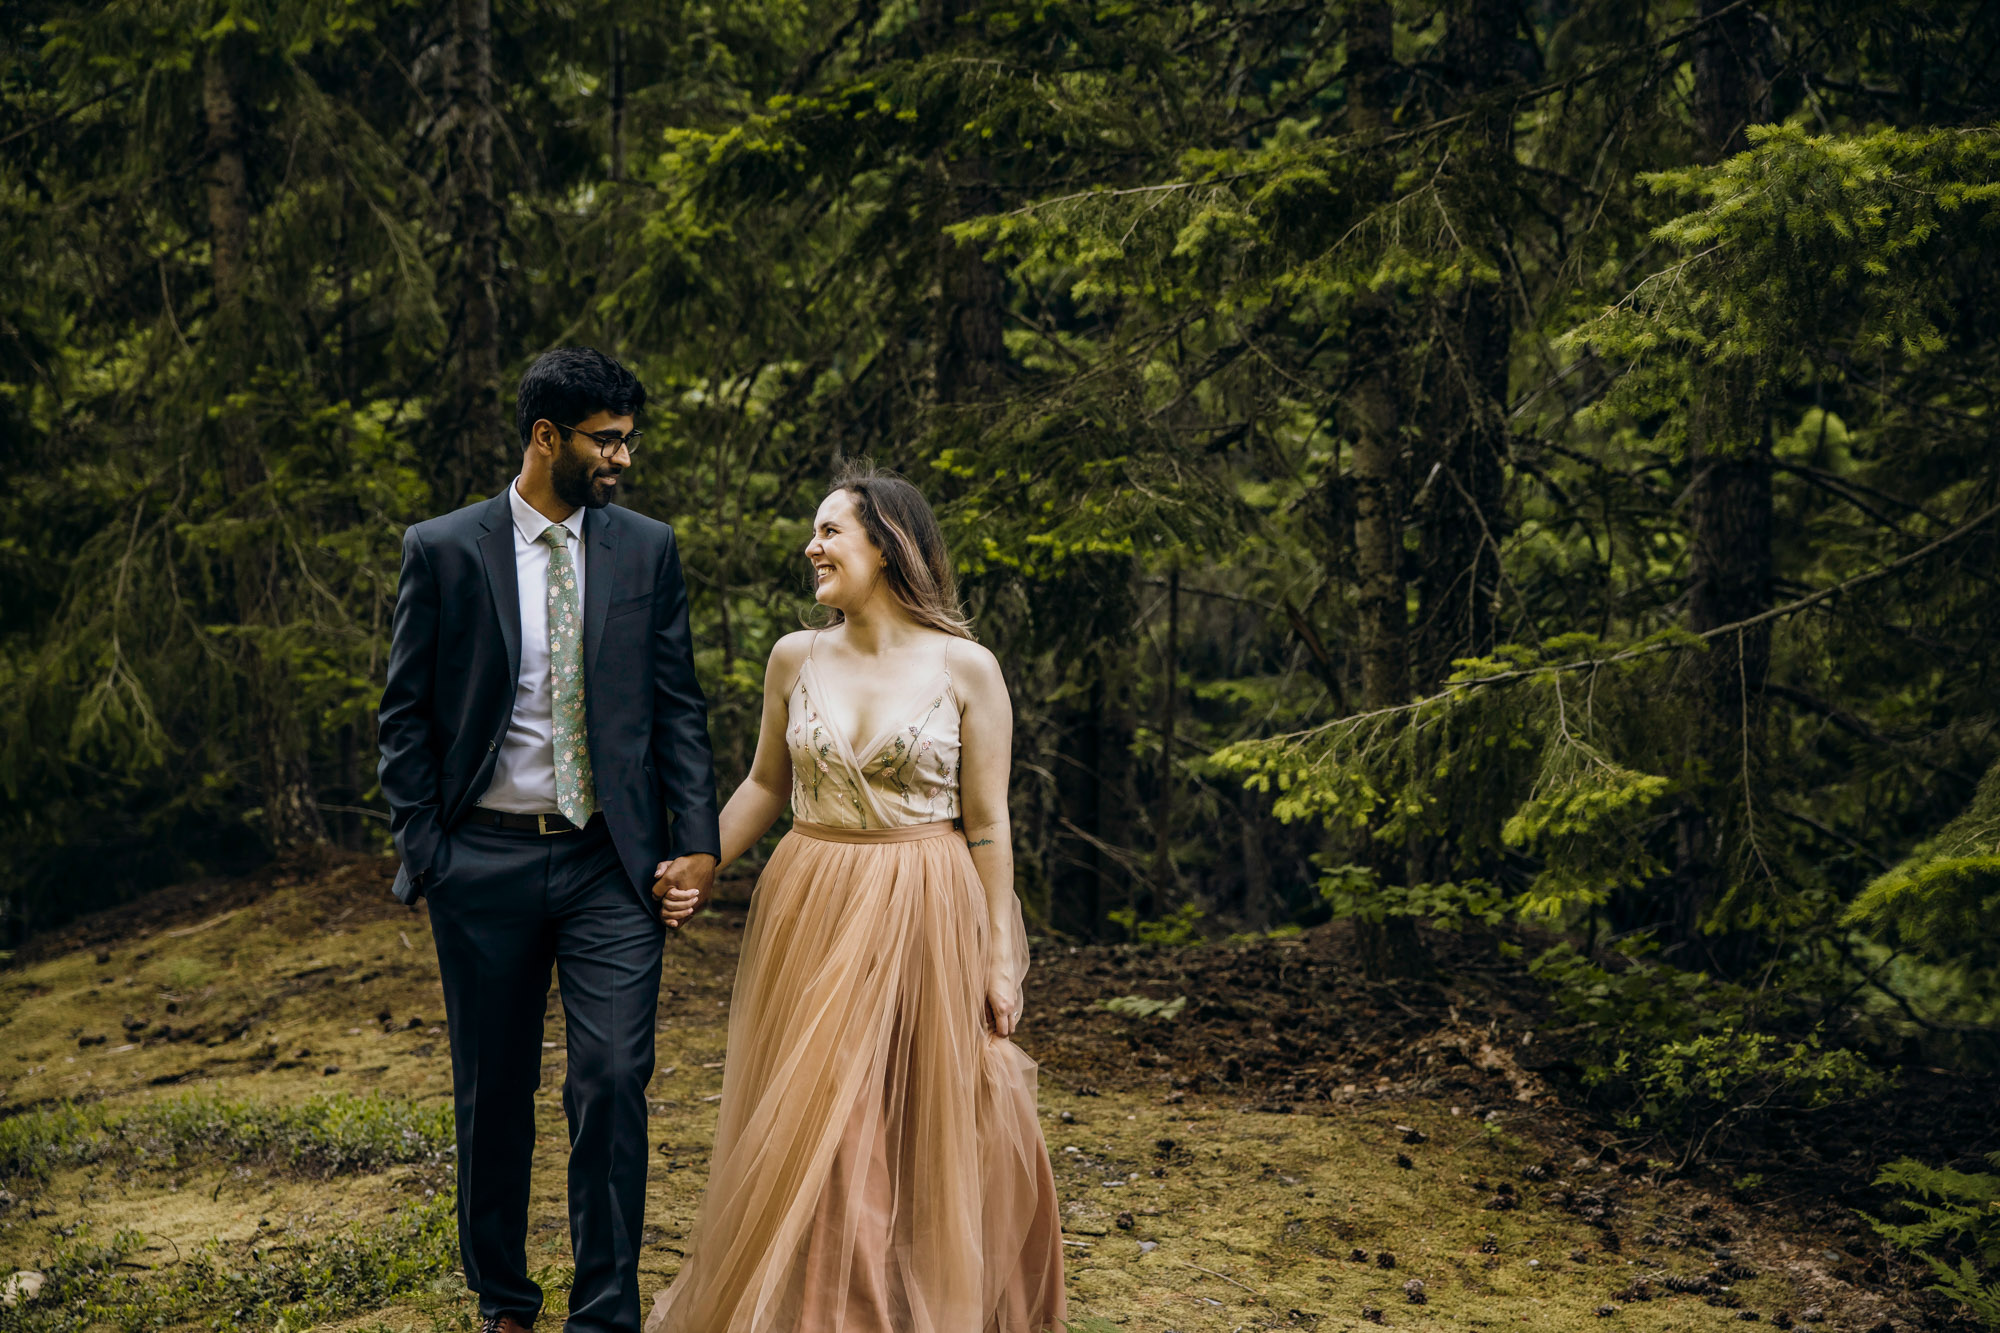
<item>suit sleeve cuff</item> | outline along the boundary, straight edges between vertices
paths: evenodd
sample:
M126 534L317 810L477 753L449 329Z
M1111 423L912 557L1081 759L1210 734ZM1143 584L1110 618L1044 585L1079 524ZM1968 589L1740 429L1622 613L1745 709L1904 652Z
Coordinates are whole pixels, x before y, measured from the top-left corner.
M675 821L670 840L670 856L677 857L692 854L705 853L720 860L719 824L716 816L712 813L705 817L685 817Z

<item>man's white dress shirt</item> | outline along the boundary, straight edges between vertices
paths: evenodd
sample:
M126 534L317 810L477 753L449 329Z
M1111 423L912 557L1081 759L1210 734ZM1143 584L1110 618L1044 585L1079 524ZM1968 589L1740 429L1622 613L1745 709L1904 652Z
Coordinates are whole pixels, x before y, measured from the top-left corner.
M520 618L520 666L509 729L499 749L493 778L477 804L490 809L525 814L557 813L547 612L547 580L551 547L540 539L550 522L521 496L517 481L507 488L512 516ZM581 543L585 511L579 508L562 522L572 533L568 543L576 578L578 606L584 605L585 562Z

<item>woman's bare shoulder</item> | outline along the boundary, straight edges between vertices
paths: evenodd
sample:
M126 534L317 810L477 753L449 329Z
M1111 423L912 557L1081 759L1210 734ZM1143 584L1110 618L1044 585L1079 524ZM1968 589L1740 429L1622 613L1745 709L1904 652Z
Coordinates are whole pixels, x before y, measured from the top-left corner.
M992 651L975 641L951 635L939 635L946 640L945 651L948 668L955 680L967 688L968 693L1005 688L1004 678L997 658Z
M798 630L781 637L773 646L768 661L767 676L775 676L788 681L796 675L807 658L816 632L809 630Z

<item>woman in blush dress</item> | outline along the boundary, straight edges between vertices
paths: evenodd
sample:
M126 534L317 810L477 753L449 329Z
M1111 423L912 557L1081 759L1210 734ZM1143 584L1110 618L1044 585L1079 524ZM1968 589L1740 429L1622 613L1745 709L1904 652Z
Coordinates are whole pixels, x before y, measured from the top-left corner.
M1012 727L1010 699L995 657L968 636L939 527L924 497L903 479L865 467L846 469L818 510L807 554L830 626L785 637L770 655L760 738L752 771L721 813L722 864L743 855L791 802L794 818L753 893L732 1002L725 1077L710 1180L684 1267L656 1302L647 1333L1042 1333L1064 1321L1060 1227L1052 1173L1037 1119L1035 1065L1013 1042L1028 954L1013 878L1007 799ZM670 888L662 900L670 924L682 922L699 901Z

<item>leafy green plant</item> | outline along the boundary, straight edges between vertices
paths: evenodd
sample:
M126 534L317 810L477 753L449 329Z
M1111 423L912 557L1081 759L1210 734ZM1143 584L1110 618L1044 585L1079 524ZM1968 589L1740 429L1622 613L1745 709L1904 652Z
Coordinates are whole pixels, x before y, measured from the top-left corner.
M215 968L204 959L190 956L181 956L169 960L167 964L167 981L171 990L186 992L196 990L208 982L214 974Z
M1889 1164L1877 1177L1876 1185L1901 1189L1907 1194L1898 1204L1918 1219L1900 1224L1869 1217L1876 1231L1897 1246L1916 1254L1934 1273L1933 1289L1960 1305L1987 1328L2000 1328L2000 1174L1957 1171L1905 1158ZM2000 1152L1985 1159L2000 1170Z
M1181 995L1166 1001L1134 995L1126 995L1098 1001L1098 1007L1122 1017L1167 1022L1177 1019L1187 1005L1187 996Z
M1125 930L1129 938L1138 943L1169 947L1186 947L1204 942L1201 927L1203 912L1199 904L1190 902L1184 904L1165 917L1150 921L1140 920L1133 909L1116 909L1106 913L1107 919Z
M1473 926L1494 927L1507 918L1511 905L1510 895L1484 879L1397 885L1383 885L1372 868L1351 863L1322 868L1318 889L1337 917L1377 921L1394 916L1422 919L1439 928L1462 929Z
M1628 964L1615 970L1593 960L1569 943L1553 946L1529 963L1530 974L1547 985L1559 1008L1592 1038L1615 1043L1661 1038L1678 1039L1696 1032L1713 1019L1713 1000L1727 988L1711 982L1707 975L1664 966L1636 956L1637 949L1627 950Z
M251 1164L315 1178L377 1170L393 1165L443 1161L456 1139L449 1107L420 1108L405 1100L371 1095L316 1096L296 1107L189 1097L150 1106L121 1117L94 1106L63 1105L0 1120L0 1180L46 1179L56 1170L107 1161L154 1169L176 1169L197 1162Z
M1559 1009L1570 1017L1590 1054L1584 1064L1583 1083L1623 1102L1619 1117L1631 1127L1656 1130L1674 1143L1680 1167L1705 1157L1744 1125L1777 1112L1811 1110L1881 1092L1891 1081L1854 1050L1825 1046L1817 1029L1786 1037L1771 1031L1787 1017L1743 987L1634 957L1624 969L1611 970L1564 943L1549 950L1530 964L1531 973L1549 985Z
M214 1241L179 1262L148 1273L134 1258L146 1248L144 1234L123 1230L101 1243L86 1231L66 1242L44 1266L45 1285L34 1298L0 1309L0 1333L54 1333L88 1327L108 1327L131 1333L200 1321L217 1330L267 1328L287 1333L349 1312L379 1307L397 1298L428 1289L458 1264L454 1197L448 1192L404 1207L385 1220L322 1237L236 1253Z
M1847 910L1846 923L1867 929L1886 942L1932 961L1977 972L2000 970L2000 945L1989 925L2000 910L2000 764L1986 774L1966 809L1900 863L1871 882Z
M1535 649L1507 644L1488 657L1463 659L1440 691L1401 708L1360 713L1293 735L1237 742L1211 756L1214 771L1237 775L1247 788L1271 794L1273 813L1282 821L1316 821L1346 836L1361 835L1386 850L1421 840L1436 849L1429 873L1453 872L1452 877L1397 885L1362 863L1324 867L1319 890L1338 916L1376 922L1395 917L1424 918L1442 927L1490 926L1515 917L1557 922L1602 904L1616 889L1636 887L1658 874L1661 862L1645 841L1671 781L1616 756L1658 748L1638 709L1669 650L1690 646L1683 631L1667 630L1623 646L1580 634L1557 635ZM1484 872L1509 857L1537 867L1522 892L1502 890Z
M1651 1051L1618 1051L1608 1075L1628 1077L1639 1099L1629 1117L1633 1122L1680 1126L1687 1137L1682 1163L1702 1158L1710 1142L1740 1123L1778 1109L1811 1110L1882 1091L1890 1080L1850 1049L1823 1047L1817 1031L1795 1041L1762 1032L1722 1031L1666 1043Z
M0 1121L0 1181L47 1178L53 1171L96 1161L102 1152L106 1141L106 1117L97 1108L63 1104L52 1108L28 1111Z

